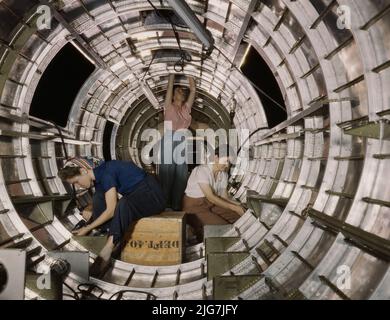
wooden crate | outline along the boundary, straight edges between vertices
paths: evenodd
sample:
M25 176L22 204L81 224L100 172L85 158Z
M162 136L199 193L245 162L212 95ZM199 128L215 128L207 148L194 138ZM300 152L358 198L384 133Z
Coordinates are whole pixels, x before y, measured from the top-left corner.
M160 266L178 264L183 262L184 253L186 240L185 235L186 225L184 212L164 212L162 214L140 219L130 228L125 237L125 243L121 255L121 260L127 262L135 264L144 265Z

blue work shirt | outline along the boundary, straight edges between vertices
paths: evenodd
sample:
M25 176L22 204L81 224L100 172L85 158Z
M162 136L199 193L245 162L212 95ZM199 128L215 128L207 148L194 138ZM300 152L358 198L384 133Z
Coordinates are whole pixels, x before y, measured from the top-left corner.
M105 193L113 187L115 187L118 193L123 195L132 192L135 188L137 184L143 180L146 176L146 172L140 168L136 166L133 162L127 161L112 160L112 161L105 162L93 169L95 177L95 181L94 183L96 191L102 191Z

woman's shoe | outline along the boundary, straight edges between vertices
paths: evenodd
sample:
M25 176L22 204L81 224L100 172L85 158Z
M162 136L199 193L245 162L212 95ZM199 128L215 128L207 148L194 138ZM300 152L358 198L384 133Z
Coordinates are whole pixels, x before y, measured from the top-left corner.
M123 244L120 242L114 246L111 256L112 259L115 259L120 260L123 247Z

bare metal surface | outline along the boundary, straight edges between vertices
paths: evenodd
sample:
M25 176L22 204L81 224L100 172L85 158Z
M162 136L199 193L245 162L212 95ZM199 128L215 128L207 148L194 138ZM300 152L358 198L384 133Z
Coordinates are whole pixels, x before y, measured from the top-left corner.
M183 74L194 76L199 93L194 109L211 127L229 126L229 113L235 104L234 127L254 130L268 127L263 106L253 87L232 65L232 61L238 65L248 43L259 52L273 72L285 99L288 119L276 127L260 130L249 139L255 155L251 160L240 159L239 166L245 174L235 177L234 197L243 202L248 201L247 193L256 192L259 197L232 227L216 231L219 237L241 237L227 252L247 252L250 256L227 272L239 275L259 274L263 277L234 298L249 299L291 298L302 295L309 299L390 299L389 265L385 258L377 256L364 244L349 240L341 230L330 230L308 216L307 207L385 240L390 236L389 208L390 190L388 181L390 145L383 132L370 138L361 133L351 136L342 128L363 121L374 124L380 129L389 120L390 50L389 1L301 1L273 0L258 2L248 1L208 0L207 11L203 1L188 1L189 6L201 20L206 19L216 47L209 58L201 61L202 46L190 29L179 27L182 49L192 53L194 59L184 67ZM144 78L159 102L163 102L168 73L174 72L176 58L163 50L145 73L155 51L178 47L168 22L149 15L144 25L138 11L152 11L148 1L118 1L98 0L87 2L64 0L57 6L51 30L36 30L36 7L25 7L14 0L12 9L1 3L0 18L10 24L0 34L0 163L0 249L22 249L26 254L27 269L34 272L50 263L49 251L89 251L73 239L70 230L82 219L77 209L66 216L54 216L47 220L28 221L17 199L27 196L65 195L68 189L56 176L64 156L57 131L50 123L28 116L31 102L41 76L55 55L71 38L79 41L99 65L80 90L63 131L69 155L103 156L103 131L108 120L114 123L110 155L130 158L141 165L137 140L141 131L150 126L158 127L158 114L146 99L140 87L140 79ZM150 299L152 294L159 299L212 299L212 280L208 281L204 244L186 247L186 260L182 264L162 267L132 265L117 260L102 278L89 280L103 289L102 297L107 299L120 290L140 290L122 296L131 299ZM337 10L340 5L347 5L353 14L351 28L337 28ZM86 280L72 273L64 281L74 289ZM340 277L342 269L349 272L350 287L342 287ZM38 294L26 288L24 299L42 299ZM48 208L31 203L26 204L29 210ZM167 7L169 3L154 1L156 8ZM19 13L8 20L11 11ZM185 84L184 78L178 78L178 83ZM90 253L90 263L97 257Z

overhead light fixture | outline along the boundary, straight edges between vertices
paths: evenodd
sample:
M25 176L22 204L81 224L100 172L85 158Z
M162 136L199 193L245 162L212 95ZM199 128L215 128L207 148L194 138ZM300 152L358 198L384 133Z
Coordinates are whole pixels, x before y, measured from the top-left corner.
M245 62L248 54L251 47L251 44L248 44L248 45L241 61L240 66L239 64L239 68L240 70L242 66Z
M167 0L170 5L176 13L187 25L195 34L198 38L203 44L208 51L212 51L214 44L214 40L210 32L206 29L204 27L189 6L184 0Z
M156 97L147 83L143 80L142 79L139 83L142 90L149 101L155 109L159 109L160 107L160 105Z
M96 65L95 61L88 55L85 52L74 40L71 40L70 42L84 57L90 62L94 65Z

